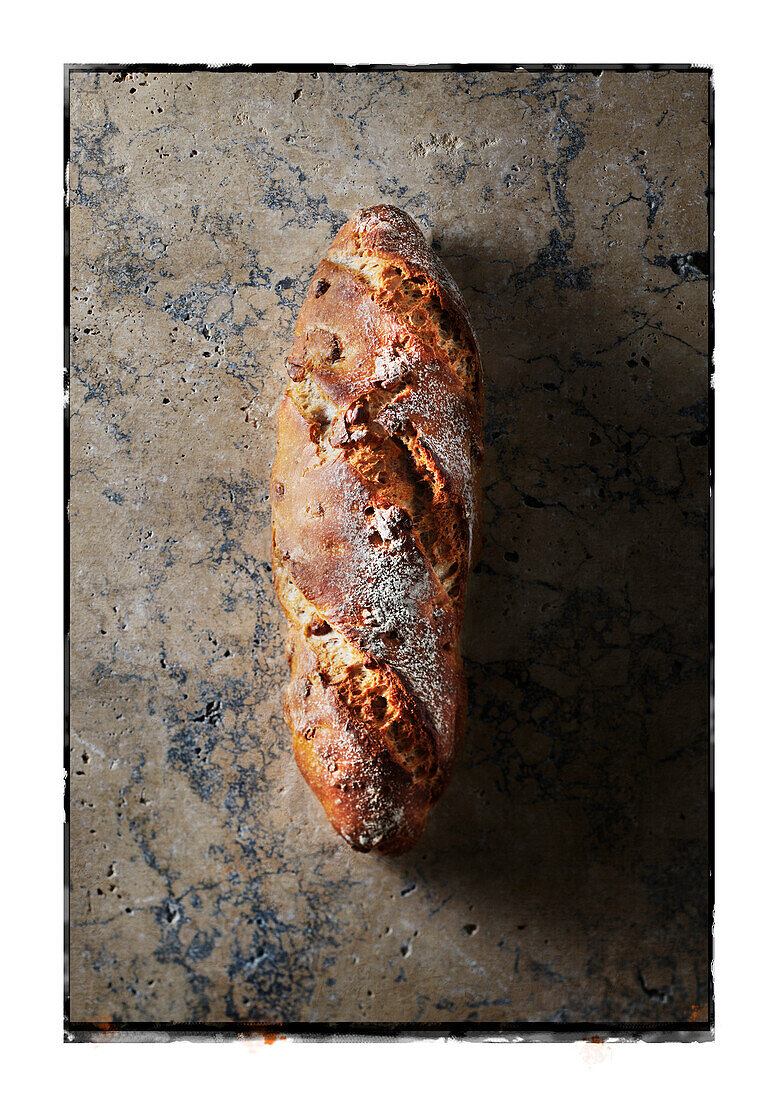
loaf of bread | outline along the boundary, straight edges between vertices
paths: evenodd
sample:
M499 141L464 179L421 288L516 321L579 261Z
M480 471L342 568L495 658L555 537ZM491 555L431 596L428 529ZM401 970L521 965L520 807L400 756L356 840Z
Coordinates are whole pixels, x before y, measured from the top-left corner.
M292 677L283 704L298 766L339 834L356 850L398 854L412 847L423 831L429 810L447 787L466 723L466 688L459 646L468 571L478 555L480 535L480 469L483 456L481 366L475 334L459 290L409 215L384 204L360 211L339 231L315 273L298 320L287 369L290 379L279 411L277 455L272 472L274 588L289 622L287 653Z

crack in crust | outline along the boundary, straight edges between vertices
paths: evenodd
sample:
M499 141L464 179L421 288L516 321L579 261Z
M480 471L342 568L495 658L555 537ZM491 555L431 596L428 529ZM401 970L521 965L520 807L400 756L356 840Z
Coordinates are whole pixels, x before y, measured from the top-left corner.
M377 300L402 316L414 334L430 341L434 351L446 359L466 389L478 400L480 395L480 372L477 358L471 349L465 327L445 308L435 281L420 274L409 274L397 265L382 263L377 257L360 255L331 250L328 254L328 262L349 272L355 277L362 280L377 295Z
M307 646L314 660L316 673L322 686L335 692L355 727L359 738L368 748L385 747L394 761L407 771L415 782L430 780L436 769L435 749L431 737L420 723L413 700L396 675L369 655L350 643L343 633L323 617L293 581L282 560L274 555L277 594L290 623L287 651L288 664L293 668L296 648ZM287 689L288 693L301 692L301 686L293 681ZM311 686L303 678L302 691L307 692Z
M459 646L467 572L478 546L481 376L478 349L460 293L408 217L390 206L360 212L340 231L315 275L299 318L287 369L291 380L279 413L279 448L272 476L274 584L289 622L287 653L293 677L285 695L285 719L292 730L297 762L337 830L357 849L397 852L409 849L423 830L428 811L447 785L464 729L465 689Z
M430 563L437 578L456 608L463 610L464 587L468 564L464 549L467 539L462 511L446 492L445 484L440 471L429 452L425 450L412 427L391 434L380 434L381 426L377 421L377 431L371 432L371 424L366 431L366 435L349 445L348 460L375 497L385 505L398 507L409 516L412 534Z
M339 445L346 449L348 461L377 498L399 507L409 514L413 533L447 593L461 607L467 563L460 551L465 537L463 512L447 494L444 481L432 455L421 443L417 432L408 425L390 434L381 422L381 413L396 397L391 391L374 390L350 408L339 426L336 421L338 411L308 373L303 379L290 385L287 392L298 410L310 423L309 439L316 445L318 462L328 447Z

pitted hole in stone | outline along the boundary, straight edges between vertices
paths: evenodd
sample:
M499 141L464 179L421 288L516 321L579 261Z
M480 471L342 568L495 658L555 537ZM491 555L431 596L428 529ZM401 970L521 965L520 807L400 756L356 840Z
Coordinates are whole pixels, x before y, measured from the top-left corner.
M371 531L368 536L368 540L369 544L375 547L383 544L383 540L384 541L378 531Z
M475 934L477 930L477 925L472 923L468 923L463 926L463 931L466 935L471 936Z

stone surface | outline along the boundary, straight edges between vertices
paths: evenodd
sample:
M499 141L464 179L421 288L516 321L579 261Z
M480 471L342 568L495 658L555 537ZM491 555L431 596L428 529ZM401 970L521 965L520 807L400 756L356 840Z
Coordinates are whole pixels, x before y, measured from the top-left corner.
M72 592L71 693L71 1014L74 1021L498 1022L673 1023L707 1019L707 235L708 77L698 72L79 73L70 76ZM270 578L268 480L285 355L307 282L331 236L356 208L383 201L405 208L423 225L464 292L482 343L486 394L485 547L471 586L465 640L470 699L469 736L452 784L418 849L398 860L354 853L337 838L294 767L280 705L286 674L282 625Z

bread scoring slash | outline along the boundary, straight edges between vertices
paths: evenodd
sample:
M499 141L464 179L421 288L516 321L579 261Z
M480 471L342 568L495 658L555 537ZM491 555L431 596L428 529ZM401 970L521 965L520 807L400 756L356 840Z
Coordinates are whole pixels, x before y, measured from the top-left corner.
M339 834L356 850L397 854L412 848L423 832L429 810L448 785L465 726L466 688L459 646L468 570L474 566L480 546L480 471L483 454L481 362L476 338L460 292L412 219L395 207L383 205L359 211L339 232L315 272L299 316L287 369L290 380L279 410L277 454L271 477L274 585L289 623L287 653L291 674L283 706L298 766Z

